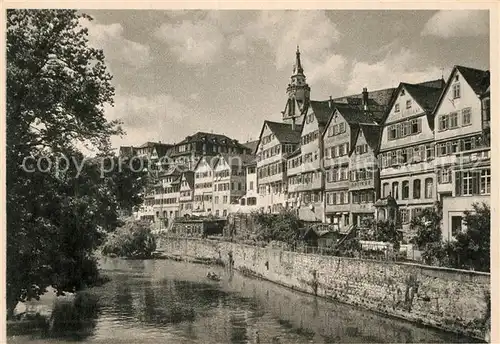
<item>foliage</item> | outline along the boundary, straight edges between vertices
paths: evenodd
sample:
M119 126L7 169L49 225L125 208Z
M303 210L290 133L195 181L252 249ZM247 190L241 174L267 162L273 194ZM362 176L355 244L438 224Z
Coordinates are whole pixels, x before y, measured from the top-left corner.
M104 115L105 106L113 104L114 89L111 84L111 77L106 68L103 52L88 46L87 29L81 26L81 19L89 17L74 10L11 10L7 10L7 96L6 100L7 146L6 154L7 164L6 180L7 184L7 315L11 316L17 303L43 294L48 286L53 286L60 293L77 290L98 281L97 263L92 253L103 240L105 232L113 230L119 223L117 213L121 206L129 207L138 201L130 195L139 187L141 172L128 171L130 165L124 166L125 173L113 169L103 177L102 162L106 156L109 164L118 165L117 157L110 156L110 136L122 133L118 122L108 122ZM95 159L88 159L78 150L81 145L98 150Z
M438 233L439 227L436 227L437 220L442 216L437 211L433 214L430 210L425 216L431 219L431 225L417 227L421 232L417 235L416 242L422 247L424 247L423 257L424 261L429 264L464 269L470 269L480 271L490 271L490 207L485 204L476 204L473 204L473 211L464 211L464 223L466 227L464 231L457 233L454 240L447 242L442 242L441 237Z
M424 208L421 213L419 217L413 217L410 223L410 229L417 234L412 240L412 243L416 244L420 249L425 249L426 245L432 243L441 242L442 233L441 232L442 210L441 204L437 202L434 208Z
M295 213L287 211L284 211L278 214L259 213L257 212L253 214L256 225L256 239L268 242L271 241L278 241L285 242L289 244L294 244L299 240L300 236L301 221Z
M389 221L373 220L366 220L366 224L370 231L362 233L362 238L366 240L378 241L392 243L395 251L399 250L401 239L402 241L402 235L400 231L398 231L394 223Z
M103 254L108 255L113 254L121 257L144 258L149 258L156 249L156 241L154 236L151 231L151 225L145 221L130 220L125 223L125 225L119 228L114 232L109 234L103 246L102 251Z
M464 211L464 222L466 230L457 234L454 244L454 251L457 258L457 267L464 268L480 271L490 271L490 237L491 217L490 208L486 203L481 204L475 203L473 206L473 211Z

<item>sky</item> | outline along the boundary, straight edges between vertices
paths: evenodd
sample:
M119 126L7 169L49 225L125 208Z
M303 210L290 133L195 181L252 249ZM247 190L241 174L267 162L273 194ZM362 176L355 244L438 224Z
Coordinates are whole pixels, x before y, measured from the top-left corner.
M89 28L89 41L92 46L103 49L116 91L114 107L108 107L105 114L108 119L120 119L127 134L112 140L113 145L139 145L147 141L177 142L198 131L220 133L244 142L258 138L264 120L280 121L287 97L286 88L292 73L296 49L299 44L305 76L311 88L311 100L321 100L360 93L363 87L373 90L397 86L401 82L416 82L447 77L455 64L489 70L489 11L365 10L236 11L232 10L213 11L153 10L86 10L95 20L81 22Z

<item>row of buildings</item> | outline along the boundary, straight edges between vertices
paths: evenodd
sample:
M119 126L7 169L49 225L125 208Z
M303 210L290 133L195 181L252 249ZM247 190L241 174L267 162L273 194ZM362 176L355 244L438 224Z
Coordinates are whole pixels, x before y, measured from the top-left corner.
M223 217L232 212L251 211L278 212L283 209L294 209L303 220L330 223L339 229L349 228L375 216L377 206L393 198L398 206L398 219L403 231L411 236L408 223L426 207L432 207L437 200L443 205L443 238L449 239L462 228L463 211L471 209L474 202L489 202L491 187L490 152L490 99L489 72L456 65L447 80L441 79L414 84L401 82L397 88L369 91L365 88L358 94L319 101L310 100L310 91L297 49L294 71L287 89L287 98L281 122L264 121L258 141L242 144L223 135L198 133L175 145L148 143L140 147L121 147L123 154L146 155L154 160L168 157L164 170L157 176L154 193L147 194L141 216L160 221L190 214L211 215ZM381 211L376 214L381 219L389 215Z

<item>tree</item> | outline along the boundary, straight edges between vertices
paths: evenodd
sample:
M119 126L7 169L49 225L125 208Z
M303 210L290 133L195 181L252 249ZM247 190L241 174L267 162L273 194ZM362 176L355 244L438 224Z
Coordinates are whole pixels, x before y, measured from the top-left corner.
M413 217L410 223L410 227L412 231L416 233L415 237L412 239L412 243L416 244L420 249L425 249L426 245L432 243L441 242L442 233L441 232L442 210L441 204L437 201L434 208L424 208L420 214L421 216Z
M122 201L129 191L123 190L124 179L140 183L141 171L122 174L115 169L103 176L103 160L115 161L116 157L110 157L110 136L123 133L117 121L108 122L104 115L105 106L113 104L114 89L111 84L111 77L106 68L103 52L88 46L87 29L80 25L82 18L92 19L74 10L7 10L7 149L6 153L7 163L7 315L11 316L18 302L43 294L48 286L54 286L59 293L78 290L97 281L98 271L93 252L102 241L106 232L114 229L119 223L117 213L119 207L138 200ZM77 147L81 144L98 149L99 154L93 159L86 158Z
M300 236L301 221L294 212L284 211L278 214L254 213L255 221L257 225L257 236L258 240L269 241L275 240L292 244L296 243Z
M473 211L464 211L464 222L466 230L457 234L454 244L454 249L457 259L457 267L462 268L473 269L479 271L490 271L490 236L491 218L490 207L484 203L475 203L473 206Z
M126 257L149 258L156 249L156 241L151 231L151 225L145 221L140 221L130 220L125 223L125 225L119 228L113 233L108 236L103 246L102 252L106 255L113 254L122 257Z

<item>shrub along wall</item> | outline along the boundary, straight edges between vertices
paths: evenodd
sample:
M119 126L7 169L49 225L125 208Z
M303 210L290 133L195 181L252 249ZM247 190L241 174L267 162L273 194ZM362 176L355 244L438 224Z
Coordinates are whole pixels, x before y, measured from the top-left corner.
M212 240L182 239L171 238L161 240L159 246L169 254L187 257L222 259L227 265L231 265L237 270L281 284L288 287L423 324L483 339L489 334L490 318L489 292L490 288L490 275L485 273L434 267L405 263L398 263L306 254Z

